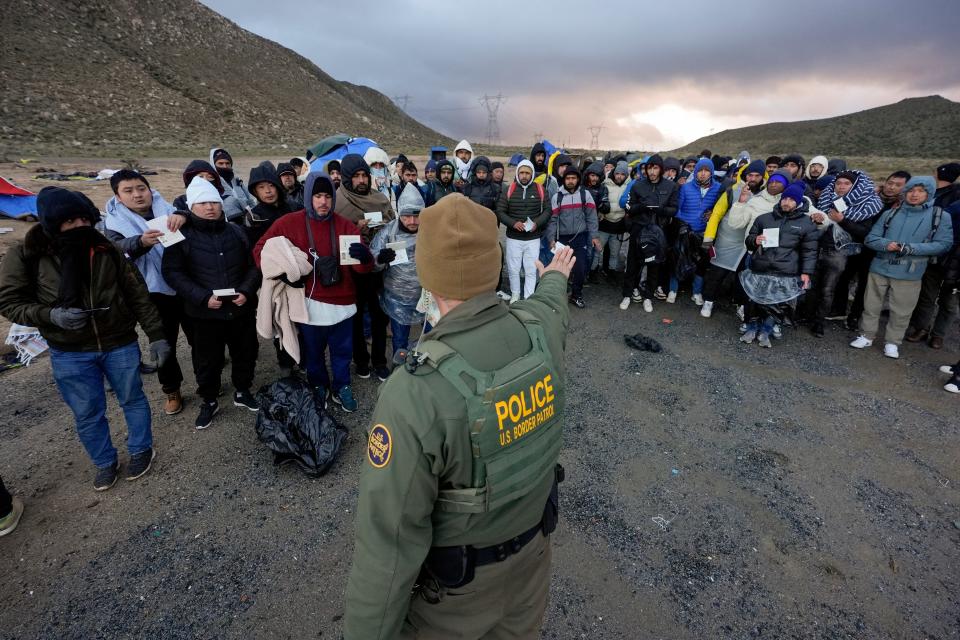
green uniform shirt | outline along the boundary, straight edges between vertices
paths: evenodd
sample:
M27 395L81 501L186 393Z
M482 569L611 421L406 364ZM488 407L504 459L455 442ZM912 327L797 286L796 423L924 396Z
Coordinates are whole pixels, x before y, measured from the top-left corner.
M533 527L540 520L553 481L550 477L523 497L497 510L482 513L444 514L444 539L436 539L434 528L434 506L439 490L471 487L473 462L465 398L435 370L425 365L413 373L399 367L382 386L373 416L372 437L361 477L353 565L348 587L344 629L345 639L367 640L396 638L409 608L411 590L431 546L471 545L481 547L501 543ZM464 302L445 316L429 334L455 349L471 366L484 371L495 371L530 351L532 346L526 330L492 292ZM563 353L569 318L565 276L556 272L547 272L532 297L513 306L535 317L543 327L555 371L563 371ZM378 449L371 457L370 446ZM561 376L556 385L565 384Z

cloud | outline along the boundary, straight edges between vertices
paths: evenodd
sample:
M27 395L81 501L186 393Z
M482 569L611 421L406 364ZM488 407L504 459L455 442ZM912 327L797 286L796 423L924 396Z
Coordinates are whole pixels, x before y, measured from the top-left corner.
M502 140L525 145L537 131L580 147L589 144L588 126L603 124L601 147L676 147L715 130L772 121L825 117L895 102L905 97L936 93L960 100L960 13L952 0L928 0L909 7L895 0L877 0L868 4L808 0L787 13L772 5L719 5L699 0L683 3L588 3L557 0L549 5L492 0L484 3L437 4L420 0L396 0L390 4L300 3L296 10L311 19L291 19L294 10L264 12L255 0L202 0L245 28L299 52L336 78L373 87L390 96L410 94L408 113L452 137L485 138L488 116L477 97L502 91L509 98L497 114Z

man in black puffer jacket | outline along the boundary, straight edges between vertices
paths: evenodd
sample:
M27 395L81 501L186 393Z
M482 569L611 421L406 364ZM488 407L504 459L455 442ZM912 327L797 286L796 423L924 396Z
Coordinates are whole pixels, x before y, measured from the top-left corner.
M292 211L291 207L286 196L286 192L273 165L270 161L263 161L257 166L251 169L248 182L249 191L258 202L246 217L245 225L249 241L251 247L255 246L260 238L273 223L282 216Z
M491 163L487 157L480 155L473 164L474 173L469 182L464 186L463 194L473 201L493 211L496 209L496 203L500 195L499 186L494 183L491 174Z
M251 392L258 349L258 340L255 327L256 297L261 278L252 256L249 241L242 228L225 221L220 196L213 184L198 176L187 187L187 201L191 214L182 231L186 239L170 246L163 253L162 276L184 301L186 314L192 318L195 373L202 402L196 425L198 429L205 429L219 410L217 399L220 388L225 346L230 350L235 405L254 411L259 410Z

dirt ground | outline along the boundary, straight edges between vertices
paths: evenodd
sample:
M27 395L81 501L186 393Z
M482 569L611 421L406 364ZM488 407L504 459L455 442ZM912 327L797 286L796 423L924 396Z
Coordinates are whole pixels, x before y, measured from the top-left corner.
M957 361L960 338L954 329L943 351L905 344L900 361L885 359L878 348L856 351L845 346L851 335L834 322L821 340L802 329L787 330L771 351L739 343L731 305L720 305L712 320L701 319L688 294L647 314L637 305L620 312L617 288L603 284L586 287L587 310L574 309L566 356L568 387L560 527L554 537L554 572L543 638L937 638L960 638L960 424L957 399L941 390L946 377L936 367ZM0 375L5 388L0 421L0 475L28 507L18 530L0 541L0 638L340 638L344 589L351 562L354 509L367 425L378 386L373 380L355 380L360 412L336 415L351 431L341 458L325 477L311 481L292 469L274 469L269 452L256 440L253 415L229 405L205 432L192 428L197 405L193 384L186 384L186 411L173 419L162 415L160 386L152 375L144 380L155 414L156 466L146 478L96 494L91 487L93 471L75 436L72 418L53 385L49 357ZM150 163L164 172L150 180L170 200L183 191L178 172L185 159ZM660 354L633 352L623 344L625 332L652 336L664 345ZM256 384L269 383L278 374L271 347L263 342ZM124 421L112 399L109 415L116 444L125 440ZM0 174L37 190L27 171L0 164ZM108 198L108 184L77 184L100 205ZM183 339L179 360L190 362Z

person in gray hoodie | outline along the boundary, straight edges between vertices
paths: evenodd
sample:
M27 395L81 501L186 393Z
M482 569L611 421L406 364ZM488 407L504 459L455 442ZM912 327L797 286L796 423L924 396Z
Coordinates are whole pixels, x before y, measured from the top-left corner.
M590 244L598 251L602 250L599 236L596 206L590 193L582 186L580 173L571 165L563 174L563 184L552 201L552 213L545 236L549 242L551 250L555 251L558 242L573 249L576 259L571 278L571 289L570 302L579 308L587 306L582 296L582 290L588 265L589 249Z
M903 204L882 214L865 239L866 246L877 252L871 264L861 324L861 335L850 343L851 347L862 349L871 346L878 330L879 319L885 299L889 294L889 317L886 327L884 355L891 358L899 358L899 347L920 294L922 278L931 257L944 254L951 248L953 239L952 221L949 215L934 207L935 185L932 176L917 176L908 181L904 189L905 197Z

